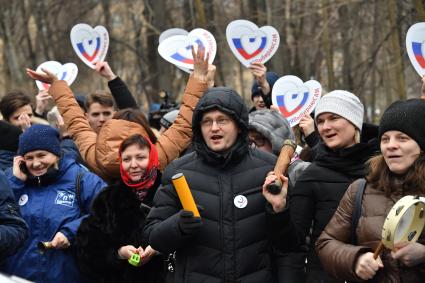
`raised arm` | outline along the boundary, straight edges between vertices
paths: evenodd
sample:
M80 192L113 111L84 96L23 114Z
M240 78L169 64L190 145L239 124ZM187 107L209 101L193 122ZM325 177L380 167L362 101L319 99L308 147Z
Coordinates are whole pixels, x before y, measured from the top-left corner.
M137 110L138 106L135 100L127 86L112 70L107 61L101 61L96 63L95 64L95 71L104 78L108 80L108 86L115 101L118 109L133 108Z
M175 121L170 128L161 135L156 144L158 151L160 165L160 169L163 170L170 162L178 157L182 151L186 149L190 143L192 138L192 119L193 111L200 98L207 89L209 83L209 78L214 78L215 66L211 65L208 65L208 53L205 57L203 49L199 49L197 53L192 50L194 59L194 72L190 77L184 93L179 113Z
M53 98L65 123L68 132L72 137L77 145L80 152L83 158L92 171L101 176L104 176L103 172L99 170L99 167L96 162L95 154L97 135L95 131L91 127L83 112L79 106L71 90L65 81L57 79L55 75L47 70L43 69L43 73L38 73L27 68L27 73L31 78L51 84L49 91L49 93Z

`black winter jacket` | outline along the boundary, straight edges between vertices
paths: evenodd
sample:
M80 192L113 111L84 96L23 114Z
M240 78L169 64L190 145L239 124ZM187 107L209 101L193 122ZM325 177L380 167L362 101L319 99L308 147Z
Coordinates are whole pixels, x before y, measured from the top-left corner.
M194 152L171 163L164 173L166 186L161 187L154 199L155 205L148 216L147 233L152 247L164 253L176 251L177 264L176 269L176 282L271 282L269 248L265 218L266 201L262 194L261 187L267 173L272 170L275 160L273 156L257 151L253 151L246 155L238 165L222 169L204 163ZM205 209L201 213L203 225L198 234L192 237L182 234L178 226L178 213L182 208L174 188L169 184L172 175L178 172L184 173L193 195L196 203ZM244 195L247 199L247 206L243 208L238 208L233 204L237 195Z
M194 111L193 130L194 152L172 162L166 169L163 176L163 182L154 199L154 205L149 214L145 231L153 248L165 253L176 251L176 261L175 282L205 283L238 282L272 282L269 234L272 228L268 224L277 224L280 214L273 214L262 194L262 187L266 174L273 169L276 159L273 155L255 150L248 150L247 136L248 112L240 96L225 88L215 88L207 91L201 99ZM217 109L229 115L237 122L240 131L236 143L224 154L209 150L204 141L200 129L200 121L204 112ZM170 185L172 174L184 173L196 203L205 209L201 211L202 226L196 234L188 235L182 233L179 227L179 212L182 208L174 187ZM239 209L237 201L243 195L246 199L246 206Z
M7 257L15 253L18 249L22 247L28 236L28 226L22 218L21 216L19 207L14 198L13 193L9 185L6 177L2 170L0 170L0 263Z
M315 160L303 173L298 180L293 190L289 190L289 207L284 211L285 217L284 233L280 236L285 238L283 250L290 251L302 250L306 237L310 236L310 251L307 260L307 282L334 282L325 274L314 249L315 242L333 215L341 199L348 187L354 180L364 177L366 173L365 162L378 150L376 138L367 143L359 143L349 148L333 151L320 142L316 148L316 155ZM308 234L312 226L311 235Z
M143 230L147 213L152 200L160 181L160 176L158 176L157 181L151 189L143 202L146 206L141 206L141 202L137 198L136 194L122 183L118 183L107 187L97 196L92 205L92 214L82 221L76 236L76 243L77 261L80 269L84 274L98 282L161 282L163 265L163 260L162 256L156 256L148 263L140 267L135 267L129 264L126 260L122 260L117 257L117 253L119 248L125 245L141 246L144 248L148 245L147 241L143 238Z

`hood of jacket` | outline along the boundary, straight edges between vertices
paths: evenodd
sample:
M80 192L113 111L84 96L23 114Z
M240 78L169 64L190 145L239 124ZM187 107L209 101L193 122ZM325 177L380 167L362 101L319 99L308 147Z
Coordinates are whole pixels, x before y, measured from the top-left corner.
M136 123L124 120L115 119L111 119L103 125L98 134L96 144L96 161L98 169L111 179L120 179L120 173L119 148L123 140L135 134L139 134L145 137L148 136L144 128L140 125Z
M194 149L200 157L204 159L208 163L224 168L239 161L248 151L248 110L240 95L235 91L229 88L221 87L209 88L199 101L194 111L192 123L193 129L193 143ZM215 152L209 149L203 138L201 130L201 121L204 113L212 110L218 110L223 112L230 116L237 124L240 130L240 132L234 145L227 151L225 153Z

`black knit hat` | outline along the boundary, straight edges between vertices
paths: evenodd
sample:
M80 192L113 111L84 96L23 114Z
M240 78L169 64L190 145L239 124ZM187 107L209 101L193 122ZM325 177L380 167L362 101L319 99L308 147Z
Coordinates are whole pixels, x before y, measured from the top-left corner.
M384 112L379 125L379 141L385 132L393 130L399 131L404 133L416 141L422 150L425 150L425 100L421 99L410 99L405 101L397 101L390 105Z
M49 126L45 125L36 124L27 129L19 138L19 148L18 155L24 155L29 152L37 150L44 150L54 154L57 156L61 156L61 152L59 132L55 129Z
M4 121L0 121L0 150L4 150L11 151L16 153L18 149L19 137L22 132L20 128L14 126Z

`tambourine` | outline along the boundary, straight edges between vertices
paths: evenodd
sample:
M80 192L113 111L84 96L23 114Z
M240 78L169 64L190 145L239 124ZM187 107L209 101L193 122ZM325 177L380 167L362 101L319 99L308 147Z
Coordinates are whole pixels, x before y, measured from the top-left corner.
M396 244L402 242L416 242L421 234L425 224L425 203L424 199L417 196L413 196L405 196L395 203L388 214L383 226L382 233L382 239L380 244L374 254L375 260L384 247L393 251Z

